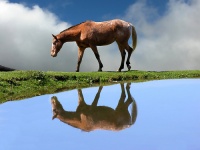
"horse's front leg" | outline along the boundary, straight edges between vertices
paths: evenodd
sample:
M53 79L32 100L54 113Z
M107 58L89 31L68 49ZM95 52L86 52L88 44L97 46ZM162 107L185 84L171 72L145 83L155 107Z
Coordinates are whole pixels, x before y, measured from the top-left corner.
M99 86L98 92L97 93L92 104L92 107L96 107L99 99L100 98L100 94L102 90L103 86Z
M103 65L100 59L100 55L99 54L96 46L90 45L91 49L92 49L99 64L99 68L98 71L102 71Z
M84 102L84 97L81 89L76 90L78 91L78 104L81 105L86 105L85 100Z
M85 48L81 47L79 47L78 52L78 59L76 72L79 72L81 62L82 62L83 55L85 50Z

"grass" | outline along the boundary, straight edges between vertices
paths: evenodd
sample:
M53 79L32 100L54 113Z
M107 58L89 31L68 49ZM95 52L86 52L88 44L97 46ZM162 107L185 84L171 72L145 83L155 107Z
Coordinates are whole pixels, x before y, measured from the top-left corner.
M7 101L21 99L40 95L44 94L53 93L64 90L68 90L72 89L85 87L94 86L98 84L112 84L113 82L130 81L137 81L167 79L193 78L200 78L200 70L194 70L190 71L165 71L161 72L149 71L140 71L118 72L83 72L79 73L71 72L53 72L31 71L20 71L4 72L0 72L0 104Z

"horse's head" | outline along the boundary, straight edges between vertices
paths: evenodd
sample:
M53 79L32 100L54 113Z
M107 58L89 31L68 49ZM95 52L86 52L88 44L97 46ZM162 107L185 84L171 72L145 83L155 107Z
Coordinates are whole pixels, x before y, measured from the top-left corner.
M58 100L56 96L53 96L51 99L51 103L52 107L53 115L52 119L56 118L58 114L59 116L64 110L61 104Z
M62 41L58 39L55 35L52 34L53 38L51 51L51 55L52 57L56 57L58 52L59 52L62 47L63 43Z

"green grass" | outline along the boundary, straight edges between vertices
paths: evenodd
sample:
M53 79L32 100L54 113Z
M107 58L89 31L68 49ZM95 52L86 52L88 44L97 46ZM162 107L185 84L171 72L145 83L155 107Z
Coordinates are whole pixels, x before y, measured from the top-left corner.
M94 86L98 84L110 84L123 81L139 81L150 80L169 79L192 78L200 78L200 70L194 70L192 71L165 71L161 72L149 71L140 71L118 72L83 72L79 73L71 72L53 72L31 71L22 71L4 72L0 72L0 103L11 100L23 99L24 98L31 97L44 94L53 93L64 90L68 90L72 89L85 87Z

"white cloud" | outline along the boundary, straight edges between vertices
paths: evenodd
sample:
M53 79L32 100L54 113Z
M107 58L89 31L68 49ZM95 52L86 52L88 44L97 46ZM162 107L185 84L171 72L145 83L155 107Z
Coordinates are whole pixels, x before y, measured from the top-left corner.
M148 7L143 1L137 3L130 6L125 17L124 18L134 23L138 32L139 36L138 42L138 46L132 58L135 64L138 69L151 70L173 70L196 69L200 69L200 32L199 28L200 20L200 16L199 12L200 8L200 1L196 0L192 0L188 2L182 1L171 0L169 1L167 10L163 16L157 15L155 8ZM157 18L154 20L148 18L150 18Z
M55 15L51 13L46 10L42 10L39 6L34 6L31 8L25 6L21 4L14 3L10 3L7 1L0 1L0 39L1 43L0 52L0 64L9 67L18 69L35 70L61 70L65 68L63 64L68 65L64 61L64 55L59 59L53 59L50 55L50 50L52 38L51 35L53 33L55 34L64 29L70 26L69 24L58 20L58 19ZM69 44L70 48L75 49L74 44Z

